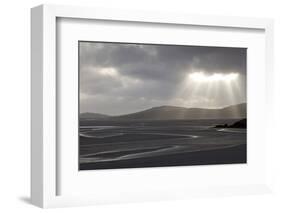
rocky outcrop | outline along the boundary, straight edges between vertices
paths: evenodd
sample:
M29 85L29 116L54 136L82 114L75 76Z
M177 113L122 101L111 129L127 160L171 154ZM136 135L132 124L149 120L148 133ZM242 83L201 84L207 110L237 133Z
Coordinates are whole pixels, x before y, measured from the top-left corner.
M230 125L226 124L220 124L215 126L215 128L247 128L247 120L246 118L241 120L240 120Z

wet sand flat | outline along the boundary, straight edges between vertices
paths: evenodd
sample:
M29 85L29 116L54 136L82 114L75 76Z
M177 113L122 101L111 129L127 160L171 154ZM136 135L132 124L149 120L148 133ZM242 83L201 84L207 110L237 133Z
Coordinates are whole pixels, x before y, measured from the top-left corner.
M79 156L79 170L103 169L126 168L132 168L166 166L201 165L212 164L246 163L246 129L238 129L226 131L222 129L215 129L212 126L219 122L226 122L215 120L205 120L201 121L153 121L137 122L123 121L125 122L96 121L80 127Z

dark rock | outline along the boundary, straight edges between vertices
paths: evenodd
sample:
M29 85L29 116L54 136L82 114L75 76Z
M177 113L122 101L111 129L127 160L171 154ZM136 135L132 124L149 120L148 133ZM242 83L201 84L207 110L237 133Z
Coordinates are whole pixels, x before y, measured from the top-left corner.
M240 120L231 125L229 125L229 128L247 128L247 119L246 118L241 120Z
M246 118L241 120L240 120L230 125L226 124L220 124L215 126L214 128L247 128L247 120Z

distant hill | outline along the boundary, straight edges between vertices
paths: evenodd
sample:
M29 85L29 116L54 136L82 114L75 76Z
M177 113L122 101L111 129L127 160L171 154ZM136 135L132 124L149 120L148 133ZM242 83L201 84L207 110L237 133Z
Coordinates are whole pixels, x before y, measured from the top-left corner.
M87 112L85 113L80 113L80 119L92 119L96 120L105 119L109 118L110 116L104 114L96 113L91 113Z
M134 119L143 120L158 120L181 119L215 119L238 118L246 118L246 105L244 102L243 104L235 105L219 109L211 109L193 108L189 108L170 106L166 106L154 107L150 109L139 112L126 115L119 116L115 116L114 119L131 120L136 120Z
M215 109L194 108L190 108L171 106L163 106L155 107L142 111L134 113L118 116L109 116L101 114L93 113L83 113L82 116L80 114L80 118L96 119L124 120L163 120L186 119L216 119L239 118L246 118L246 103L241 103L243 104L234 105L223 108Z

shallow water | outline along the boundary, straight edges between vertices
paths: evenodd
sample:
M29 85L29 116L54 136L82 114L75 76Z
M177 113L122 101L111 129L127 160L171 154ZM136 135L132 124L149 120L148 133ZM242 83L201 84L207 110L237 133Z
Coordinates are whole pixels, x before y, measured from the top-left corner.
M80 122L80 131L79 152L80 156L79 163L81 164L105 162L115 162L133 159L143 159L151 157L172 155L210 150L217 150L237 146L242 144L246 144L246 129L215 129L213 126L226 123L231 124L237 120L232 119L230 120L181 120L159 121L103 121L89 120Z

